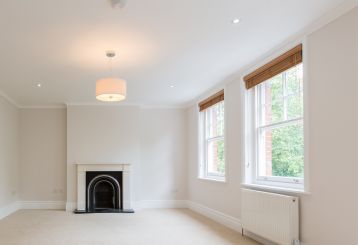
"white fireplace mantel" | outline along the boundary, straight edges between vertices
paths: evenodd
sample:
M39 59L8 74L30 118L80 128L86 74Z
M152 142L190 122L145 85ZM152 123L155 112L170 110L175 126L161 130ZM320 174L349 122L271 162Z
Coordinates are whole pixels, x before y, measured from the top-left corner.
M131 185L130 187L131 180L130 178L131 164L127 163L76 163L77 167L77 211L86 211L86 171L121 171L122 173L123 209L132 209L131 192Z

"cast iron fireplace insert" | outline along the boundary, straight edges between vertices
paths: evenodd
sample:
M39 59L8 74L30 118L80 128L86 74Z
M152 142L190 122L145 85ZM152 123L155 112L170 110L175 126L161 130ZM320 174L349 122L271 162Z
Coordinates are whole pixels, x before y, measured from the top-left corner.
M111 213L122 212L123 203L122 172L120 171L87 171L86 174L86 212L91 213Z
M122 171L86 171L86 210L76 210L73 212L77 214L86 213L134 213L134 210L130 209L123 209L123 178Z

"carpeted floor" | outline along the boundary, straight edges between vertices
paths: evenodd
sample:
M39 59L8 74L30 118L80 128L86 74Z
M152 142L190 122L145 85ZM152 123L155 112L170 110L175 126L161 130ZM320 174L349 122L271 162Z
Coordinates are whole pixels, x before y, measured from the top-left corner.
M63 211L21 210L7 217L0 221L0 245L6 245L98 245L235 245L252 245L259 244L247 238L243 238L240 234L229 229L204 217L185 209L162 209L160 210L149 210L139 211L134 214L74 214Z

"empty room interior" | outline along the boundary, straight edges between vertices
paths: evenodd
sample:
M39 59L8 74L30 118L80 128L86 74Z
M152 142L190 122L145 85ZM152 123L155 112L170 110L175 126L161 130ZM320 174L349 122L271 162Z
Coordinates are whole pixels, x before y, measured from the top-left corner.
M1 0L0 8L0 245L257 245L358 245L358 0L182 0L89 0L33 1Z

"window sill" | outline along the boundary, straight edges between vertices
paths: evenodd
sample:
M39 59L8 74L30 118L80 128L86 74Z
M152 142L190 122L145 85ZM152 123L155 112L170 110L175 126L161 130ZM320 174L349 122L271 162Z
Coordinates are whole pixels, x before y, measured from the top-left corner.
M227 183L225 178L221 179L212 178L206 177L198 177L198 180L211 182L224 184Z
M295 194L310 195L310 192L304 191L306 190L298 189L288 188L272 186L256 184L246 183L242 183L241 186L244 187L255 190L262 191L266 191L281 194Z

